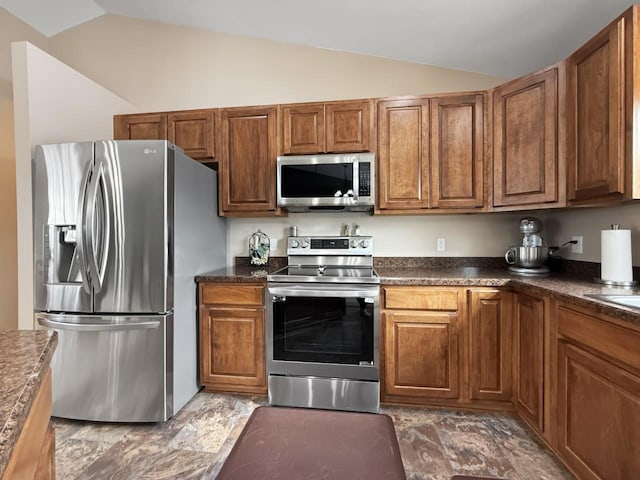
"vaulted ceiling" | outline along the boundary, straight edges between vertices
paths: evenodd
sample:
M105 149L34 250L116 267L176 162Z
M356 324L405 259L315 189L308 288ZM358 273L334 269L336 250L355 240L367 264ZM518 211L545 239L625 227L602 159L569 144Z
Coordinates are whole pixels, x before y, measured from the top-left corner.
M0 5L45 35L51 36L105 14L112 14L274 40L290 43L357 53L509 77L522 75L565 58L630 5L628 0L304 0L0 0Z

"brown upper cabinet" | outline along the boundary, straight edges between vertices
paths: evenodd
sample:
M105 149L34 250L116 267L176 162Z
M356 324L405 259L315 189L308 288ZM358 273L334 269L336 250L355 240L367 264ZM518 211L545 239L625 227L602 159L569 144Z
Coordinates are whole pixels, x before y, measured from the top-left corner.
M382 101L378 103L377 123L378 127L378 206L379 210L426 209L429 205L429 100L424 97L404 100Z
M214 120L215 114L215 110L200 110L198 111L172 112L167 115L168 137L169 141L183 148L185 154L195 159L213 159L216 157L215 152L215 125Z
M472 94L432 98L430 102L431 106L431 158L430 181L430 208L482 208L485 202L484 187L485 121L485 94Z
M379 101L378 106L378 154L379 158L378 187L378 207L381 213L391 213L395 211L406 213L418 213L423 209L431 208L446 209L481 209L484 205L485 107L485 93L478 93L429 98L423 97Z
M568 88L567 117L568 201L573 202L587 202L595 200L620 199L632 198L631 183L632 174L631 165L632 150L639 148L632 146L633 108L637 109L638 99L634 99L635 82L634 69L636 52L633 43L635 35L634 19L638 14L637 7L632 7L568 58L567 63Z
M565 74L563 63L499 86L493 93L494 150L493 179L493 207L513 207L522 206L527 208L561 206L565 204L564 173L564 124L563 120Z
M220 184L220 214L235 216L265 216L279 214L276 204L275 180L276 176L277 136L276 132L277 106L263 106L220 109L220 134L221 156L219 164Z
M373 125L373 109L371 100L343 102L281 105L282 154L308 154L370 151Z
M166 114L160 113L155 114L150 113L148 114L114 115L114 140L121 140L138 139L147 140L167 140L167 118Z
M183 149L186 155L197 160L209 161L215 159L215 135L214 124L215 110L205 109L201 110L179 111L166 113L121 115L114 116L114 139L156 139L167 140Z

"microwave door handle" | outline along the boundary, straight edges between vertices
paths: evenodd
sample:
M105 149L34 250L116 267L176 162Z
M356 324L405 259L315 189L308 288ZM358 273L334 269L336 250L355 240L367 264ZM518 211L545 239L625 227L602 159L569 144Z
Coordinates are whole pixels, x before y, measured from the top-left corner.
M353 197L356 201L357 200L359 196L359 162L354 160L353 165L353 178L352 182L353 186Z
M85 170L81 184L81 188L78 203L77 223L76 224L77 238L76 247L80 261L80 270L83 288L86 293L91 294L91 288L88 271L87 246L87 196L88 186L92 171L92 164L88 163Z

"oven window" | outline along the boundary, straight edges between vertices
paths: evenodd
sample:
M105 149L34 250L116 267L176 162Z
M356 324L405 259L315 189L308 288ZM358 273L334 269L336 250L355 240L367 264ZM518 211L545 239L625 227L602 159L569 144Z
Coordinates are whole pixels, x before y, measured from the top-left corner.
M333 163L331 164L296 165L281 165L281 197L297 198L312 197L327 197L342 196L350 191L353 193L353 163Z
M364 298L328 298L306 297L287 297L285 301L274 303L274 333L273 344L274 360L358 365L362 362L373 363L373 303L366 302Z

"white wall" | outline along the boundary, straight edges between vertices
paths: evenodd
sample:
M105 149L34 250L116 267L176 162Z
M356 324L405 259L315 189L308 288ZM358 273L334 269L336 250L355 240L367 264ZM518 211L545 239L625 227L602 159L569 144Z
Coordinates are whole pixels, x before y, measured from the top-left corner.
M112 137L112 115L117 112L128 112L133 108L129 103L77 72L28 42L17 42L12 45L16 167L18 266L18 328L25 329L33 328L33 299L32 276L33 266L31 212L31 161L36 145L40 144L81 141Z

